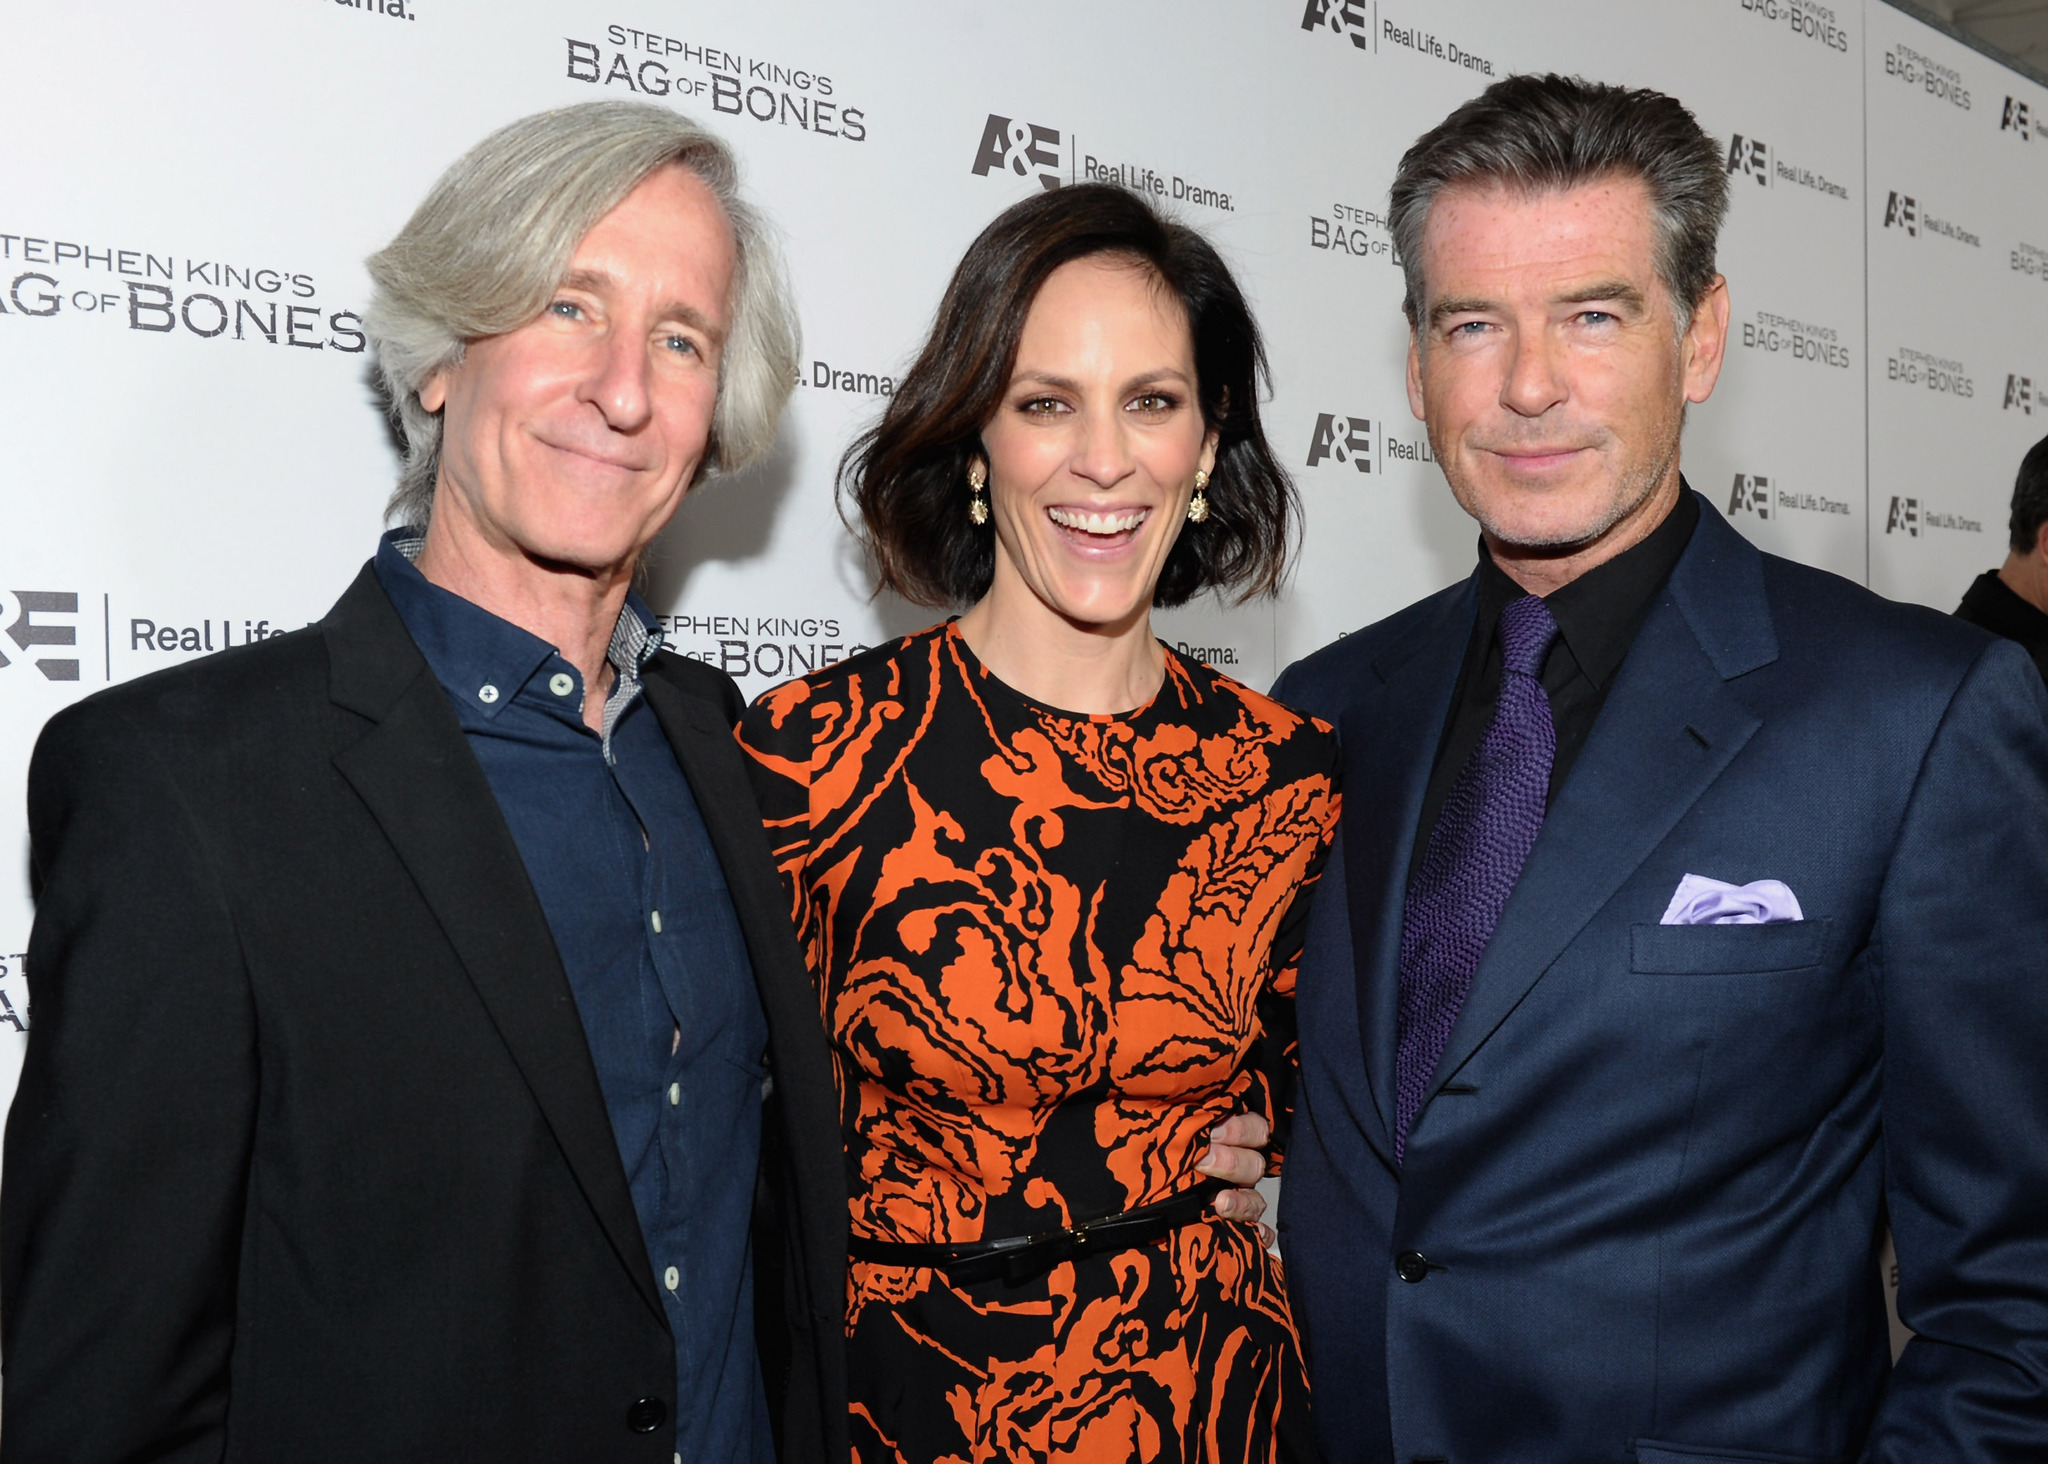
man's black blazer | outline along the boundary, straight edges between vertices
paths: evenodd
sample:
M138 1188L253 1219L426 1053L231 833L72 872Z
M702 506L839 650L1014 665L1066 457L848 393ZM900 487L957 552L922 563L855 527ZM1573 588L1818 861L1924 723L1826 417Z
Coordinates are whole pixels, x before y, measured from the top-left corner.
M29 955L33 1032L7 1132L0 1224L5 1464L130 1460L391 1461L613 1460L668 1464L674 1450L673 1346L571 990L514 841L439 684L368 567L319 625L109 689L55 716L37 744L28 792L37 908ZM846 1459L843 1334L846 1186L828 1044L731 731L742 704L728 677L667 653L648 664L644 691L686 774L724 867L770 1023L772 1083L755 1246L763 1359L784 1462Z

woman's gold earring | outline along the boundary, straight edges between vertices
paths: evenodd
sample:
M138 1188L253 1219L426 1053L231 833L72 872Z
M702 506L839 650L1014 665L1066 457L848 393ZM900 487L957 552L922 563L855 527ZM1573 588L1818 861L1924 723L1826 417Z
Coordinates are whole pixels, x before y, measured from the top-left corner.
M972 523L978 527L987 523L990 513L988 502L982 495L986 480L986 466L978 460L970 464L967 475L972 495L969 508L969 516Z
M1206 471L1198 470L1194 479L1194 492L1187 509L1187 517L1190 522L1197 523L1205 522L1210 514L1210 507L1205 490L1210 477Z

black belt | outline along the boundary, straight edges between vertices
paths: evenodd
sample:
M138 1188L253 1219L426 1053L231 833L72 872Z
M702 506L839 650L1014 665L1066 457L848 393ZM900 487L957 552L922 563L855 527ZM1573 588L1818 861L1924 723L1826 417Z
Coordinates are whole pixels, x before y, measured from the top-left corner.
M1013 1286L1044 1274L1060 1263L1086 1256L1108 1254L1157 1240L1207 1214L1212 1197L1227 1186L1222 1179L1210 1179L1166 1200L1076 1225L1024 1236L960 1244L894 1242L851 1236L848 1249L852 1259L880 1264L941 1270L955 1283L972 1284L1000 1277Z

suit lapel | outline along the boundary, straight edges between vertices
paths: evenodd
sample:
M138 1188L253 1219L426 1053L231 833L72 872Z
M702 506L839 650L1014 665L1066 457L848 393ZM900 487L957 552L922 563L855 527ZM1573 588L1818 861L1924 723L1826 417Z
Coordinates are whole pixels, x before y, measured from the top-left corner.
M1763 588L1760 557L1702 500L1699 526L1664 592L1646 618L1577 762L1556 799L1485 953L1433 1080L1432 1091L1449 1079L1510 1013L1542 975L1704 793L1762 724L1727 685L1728 680L1776 659L1777 649Z
M643 681L644 693L684 772L709 833L736 905L743 909L764 907L782 912L786 923L787 902L782 896L769 849L732 728L721 723L714 706L674 685L659 669L659 660L649 666Z
M796 942L789 909L733 729L723 724L711 703L678 687L660 672L656 662L643 683L648 700L690 784L740 918L759 987L779 1052L797 1043L805 1050L794 1055L808 1071L828 1074L830 1061L816 991ZM786 1059L778 1065L778 1083L793 1064ZM837 1132L829 1136L837 1149Z
M838 1094L816 987L796 940L787 900L735 735L711 702L678 686L659 656L645 670L644 693L683 770L709 834L739 918L770 1032L772 1068L783 1121L783 1139L801 1173L835 1180L845 1171ZM834 1188L823 1207L806 1213L807 1242L818 1257L844 1258L847 1214L842 1191Z
M324 623L330 650L334 701L374 721L368 733L336 755L334 764L375 818L440 925L522 1074L600 1223L649 1307L663 1315L645 1245L579 1015L549 927L493 792L437 682L368 568Z
M1365 1068L1374 1103L1387 1133L1391 1135L1399 981L1399 950L1407 877L1420 810L1476 611L1476 580L1448 600L1436 620L1419 628L1413 639L1372 663L1379 682L1339 715L1339 733L1344 752L1342 830L1346 889Z

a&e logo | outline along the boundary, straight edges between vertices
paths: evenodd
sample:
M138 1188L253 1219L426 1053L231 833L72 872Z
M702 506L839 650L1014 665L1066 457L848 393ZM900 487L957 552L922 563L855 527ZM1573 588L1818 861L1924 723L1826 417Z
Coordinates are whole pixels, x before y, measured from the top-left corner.
M1753 512L1758 518L1768 520L1771 516L1770 479L1758 475L1735 473L1727 512L1731 516L1742 511Z
M1306 465L1313 468L1328 460L1350 464L1360 473L1371 473L1371 424L1368 418L1318 414Z
M2034 385L2029 377L2009 374L2006 383L2002 411L2018 406L2024 414L2031 415L2035 396Z
M1888 535L1898 530L1917 538L1920 530L1920 506L1916 498L1892 496L1885 531Z
M1739 174L1750 177L1760 186L1768 186L1771 177L1769 145L1758 138L1733 134L1726 159L1726 171L1732 175Z
M1907 235L1917 237L1918 227L1917 201L1911 196L1891 191L1888 196L1883 222L1884 228L1901 227Z
M7 651L9 642L16 652L14 659L32 662L44 678L53 681L80 681L81 664L75 653L55 656L42 654L40 648L76 647L79 597L76 592L17 590L0 594L0 622L5 624L5 641L0 643L0 668L13 664Z
M2014 131L2022 141L2031 141L2030 105L2009 95L2004 100L2000 124L2000 132Z
M1369 49L1370 37L1362 0L1307 0L1301 24L1303 31L1325 30L1348 36L1354 46L1361 49Z
M989 113L971 171L979 177L1002 170L1023 177L1036 175L1045 189L1052 190L1062 186L1062 135L1059 130L1029 123L1015 122L1006 117Z

